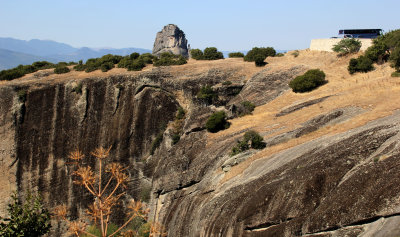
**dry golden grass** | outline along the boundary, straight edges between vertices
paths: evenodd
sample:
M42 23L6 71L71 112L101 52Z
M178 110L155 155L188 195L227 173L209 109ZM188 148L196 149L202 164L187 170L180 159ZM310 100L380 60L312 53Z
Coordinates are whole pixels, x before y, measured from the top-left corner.
M376 70L366 74L358 74L351 76L347 71L347 67L350 57L337 58L334 53L322 52L316 52L305 50L296 58L290 55L284 57L267 59L269 67L273 70L282 70L297 65L304 65L310 68L320 68L326 73L329 83L309 93L297 94L289 91L267 104L256 108L252 115L239 118L233 120L230 128L215 134L208 134L208 145L213 145L228 135L238 132L250 127L259 132L265 132L272 131L266 138L280 134L300 127L302 123L314 117L331 111L338 108L353 106L362 108L366 111L343 123L325 127L309 134L272 147L267 148L256 154L244 162L232 168L220 182L224 182L240 174L255 160L267 157L281 151L312 140L325 135L332 135L344 132L363 125L373 120L390 115L400 107L397 99L400 95L400 81L389 76L393 70L387 65L376 66ZM313 99L320 98L329 95L333 96L324 101L281 117L274 117L283 108Z

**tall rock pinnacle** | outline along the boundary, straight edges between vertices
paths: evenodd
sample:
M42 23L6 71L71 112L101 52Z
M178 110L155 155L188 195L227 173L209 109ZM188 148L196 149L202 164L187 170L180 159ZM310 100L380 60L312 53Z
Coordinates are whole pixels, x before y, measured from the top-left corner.
M187 58L189 57L187 40L183 31L179 29L177 25L172 24L168 24L159 32L157 33L156 38L154 44L152 53L157 56L164 52L170 52L176 55L181 55Z

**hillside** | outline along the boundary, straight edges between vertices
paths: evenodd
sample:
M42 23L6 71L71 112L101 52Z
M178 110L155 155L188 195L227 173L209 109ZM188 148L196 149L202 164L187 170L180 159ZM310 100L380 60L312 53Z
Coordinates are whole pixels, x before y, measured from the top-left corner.
M89 73L72 71L66 74L45 76L38 78L30 74L16 80L0 82L0 151L2 186L0 208L3 212L10 192L16 189L21 192L29 188L36 188L43 193L49 206L55 203L66 203L71 207L82 207L89 201L73 189L65 163L68 152L78 147L87 155L98 145L113 145L111 153L115 160L128 165L132 176L127 192L134 199L147 187L151 186L150 219L161 222L167 229L170 236L399 236L400 206L398 176L400 169L399 135L400 129L399 109L400 81L390 76L393 70L388 64L376 65L373 72L351 75L346 71L350 57L338 57L333 53L302 50L297 58L289 53L282 57L267 58L266 67L257 67L238 58L213 61L190 60L186 65L163 67L146 66L141 72L131 72L117 67L103 74L100 70ZM297 94L292 92L287 85L290 80L308 70L317 68L323 70L329 82L312 92ZM257 131L266 140L266 149L252 150L233 157L229 155L233 146L250 129ZM211 134L205 130L205 122L212 112L223 109L231 117L229 129ZM172 143L172 123L179 105L186 110L180 139L176 144ZM197 93L204 85L212 85L219 97L212 106L196 99ZM234 117L231 106L247 100L257 105L252 115ZM162 144L150 155L151 144L159 132L161 125L169 122ZM18 93L21 89L27 92L25 101L18 100ZM80 84L81 92L75 90Z
M46 60L45 58L38 56L31 55L17 52L3 49L0 48L0 71L6 69L12 68L17 66L21 64L26 65L32 64L34 62L39 61Z

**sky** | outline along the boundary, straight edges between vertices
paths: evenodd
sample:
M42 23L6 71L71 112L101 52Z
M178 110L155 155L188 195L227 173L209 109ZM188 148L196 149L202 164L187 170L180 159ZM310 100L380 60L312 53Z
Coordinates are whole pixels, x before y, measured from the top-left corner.
M165 24L176 24L184 32L192 48L216 47L220 50L232 51L247 50L253 47L273 47L280 50L303 49L308 48L311 40L317 38L328 38L337 35L339 29L364 28L379 28L387 31L400 28L400 19L399 14L400 0L241 0L204 0L200 1L188 0L170 0L166 1L156 0L67 0L0 0L0 37L9 37L26 40L34 39L51 40L69 44L75 47L91 47L95 48L106 47L118 48L131 47L152 49L156 33L162 29Z

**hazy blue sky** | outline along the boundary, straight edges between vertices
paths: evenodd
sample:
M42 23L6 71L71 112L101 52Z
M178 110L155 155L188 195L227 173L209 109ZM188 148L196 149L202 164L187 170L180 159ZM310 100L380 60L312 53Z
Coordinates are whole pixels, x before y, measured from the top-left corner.
M277 49L299 49L308 48L311 39L335 36L340 28L381 28L386 31L400 28L400 18L399 14L400 4L399 0L257 0L204 0L200 1L182 0L170 0L166 1L156 0L108 0L0 0L0 37L10 37L27 40L32 39L48 39L69 44L76 47L136 47L152 49L156 33L161 30L163 26L170 23L177 24L185 33L192 48L204 48L208 46L214 46L221 50L243 50L250 49L254 46L271 46Z

